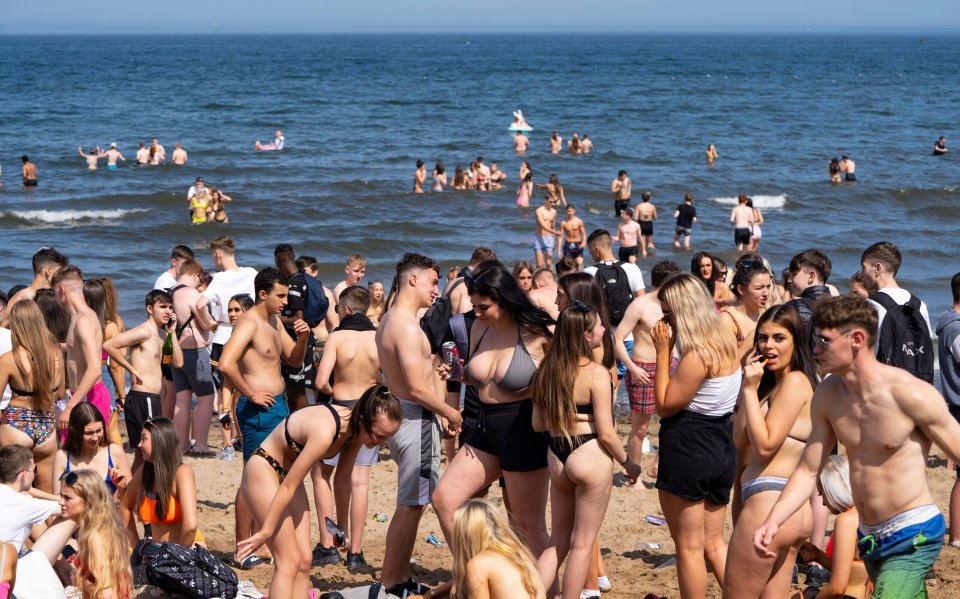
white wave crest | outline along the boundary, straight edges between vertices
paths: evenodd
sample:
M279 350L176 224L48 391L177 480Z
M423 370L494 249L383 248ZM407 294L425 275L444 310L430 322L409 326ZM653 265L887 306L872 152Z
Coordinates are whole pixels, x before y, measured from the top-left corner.
M20 219L36 223L55 224L72 224L95 221L104 221L120 219L128 215L148 211L145 209L134 209L92 210L65 210L61 211L43 210L10 211L5 214Z
M772 209L784 207L788 199L787 193L778 195L754 195L750 196L753 201L754 207ZM730 205L738 205L738 197L717 197L709 199L719 204Z

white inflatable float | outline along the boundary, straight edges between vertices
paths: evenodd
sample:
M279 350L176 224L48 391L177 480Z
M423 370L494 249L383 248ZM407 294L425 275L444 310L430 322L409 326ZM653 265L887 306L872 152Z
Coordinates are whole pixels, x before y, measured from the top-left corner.
M513 112L514 119L512 124L508 127L508 131L513 132L522 132L526 133L534 130L526 121L521 110L518 110Z

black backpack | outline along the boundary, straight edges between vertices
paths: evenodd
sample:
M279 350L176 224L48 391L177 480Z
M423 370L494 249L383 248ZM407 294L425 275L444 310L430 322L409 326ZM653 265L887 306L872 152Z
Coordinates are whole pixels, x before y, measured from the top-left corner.
M204 547L197 545L192 549L172 543L153 543L161 546L146 566L146 575L148 582L166 592L183 595L192 599L233 599L238 593L238 578L232 569L215 557Z
M316 278L305 273L301 273L304 278L307 290L307 294L303 308L303 320L312 328L318 326L324 319L329 308L329 301L325 293L321 282Z
M877 292L870 295L869 299L884 307L887 311L878 333L878 360L886 364L898 367L929 383L933 383L934 356L930 332L927 324L922 315L920 300L911 294L908 301L904 305L897 304L895 300L885 293Z
M634 298L631 288L628 275L621 266L622 262L618 261L611 264L601 263L595 264L596 270L595 277L603 290L605 297L611 323L615 326L621 322L628 307Z
M434 302L421 318L420 325L429 340L432 354L442 355L442 345L446 336L448 327L452 316L452 308L449 297L451 292L459 285L463 283L465 279L461 278L453 282L445 294L436 298Z

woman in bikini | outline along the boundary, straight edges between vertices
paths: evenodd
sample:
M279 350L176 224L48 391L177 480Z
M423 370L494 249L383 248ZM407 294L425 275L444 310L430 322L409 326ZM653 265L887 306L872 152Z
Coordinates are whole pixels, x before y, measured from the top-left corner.
M473 278L466 282L476 317L470 333L469 361L464 368L464 382L475 387L479 396L477 427L462 439L462 445L441 478L431 500L446 539L451 541L453 513L459 506L502 476L512 521L534 555L539 555L549 543L545 520L545 510L549 481L546 438L532 428L532 381L552 335L550 328L554 321L545 311L535 307L521 290L511 272L498 261L486 261L479 265Z
M517 192L517 203L518 207L525 208L529 207L534 185L532 173L528 171L522 180Z
M223 224L228 223L229 219L226 213L224 204L232 201L232 198L222 192L216 186L210 186L210 204L208 212L208 216L215 222Z
M121 518L127 529L131 548L135 546L140 537L136 525L137 517L145 524L150 524L153 540L170 542L191 548L196 542L205 546L205 541L198 529L197 494L195 475L191 467L183 463L179 440L173 423L164 417L147 420L144 424L139 445L144 461L143 466L134 474L121 502Z
M556 202L560 202L564 207L568 204L565 196L564 189L556 174L551 174L548 179L548 183L544 184L537 184L535 187L545 189L548 195Z
M370 307L367 312L367 316L376 326L384 312L385 289L383 281L379 280L375 280L368 283L368 290L370 291L371 301Z
M741 363L754 348L753 339L758 319L767 306L771 291L772 278L762 260L749 257L738 259L731 287L736 301L721 310L722 320L726 329L736 341L738 357Z
M660 464L656 486L670 533L676 545L679 589L682 597L704 597L707 589L707 562L719 583L723 584L727 550L724 532L725 513L736 472L736 449L733 442L730 418L739 392L741 375L733 337L727 334L709 293L698 276L680 272L668 278L660 287L658 295L664 317L650 332L656 351L655 402L657 414L661 417L660 440ZM678 348L681 360L672 374L670 368L674 346Z
M116 506L100 474L92 470L75 470L63 474L60 487L60 503L62 515L76 522L78 551L71 559L76 569L74 585L81 590L83 599L128 599L132 593L133 579L127 542Z
M105 431L106 427L102 415L95 407L83 401L75 407L71 412L66 442L62 448L57 451L53 464L53 494L59 493L61 484L60 479L64 473L83 469L92 470L100 474L111 494L116 494L117 490L126 487L132 476L122 445L108 442Z
M465 173L461 165L456 165L455 170L454 176L452 182L452 187L456 190L463 190L467 189L468 183Z
M447 183L447 176L445 173L445 167L442 161L438 161L432 174L432 185L431 190L434 192L442 192L444 187Z
M797 550L810 533L812 525L811 509L808 502L780 527L776 540L778 557L774 559L759 557L753 546L753 535L777 500L790 475L797 467L811 429L810 404L817 381L815 364L806 343L805 327L796 309L785 304L767 310L759 319L754 339L755 350L743 368L741 388L734 425L734 440L740 450L748 449L749 453L741 485L742 506L730 540L724 587L725 597L784 597L789 591Z
M57 449L54 408L56 399L65 395L64 361L62 352L47 328L39 308L33 300L22 300L11 306L9 321L11 332L12 350L0 357L0 390L10 386L12 397L7 407L3 409L0 424L0 445L20 445L32 449L37 468L36 487L48 493L52 492L53 459Z
M569 552L570 558L564 572L562 594L563 599L575 599L581 596L586 581L594 544L605 514L612 487L612 459L623 465L631 481L640 477L640 466L629 461L613 424L612 381L609 370L595 359L594 352L608 335L596 310L578 300L573 300L572 305L560 313L554 340L533 381L533 430L549 432L549 466L551 477L552 524L551 545L540 556L539 568L545 586L552 586L557 576L557 570Z
M326 404L320 404L301 409L291 414L269 434L244 467L240 490L261 530L238 544L237 556L241 561L267 542L275 561L275 571L268 596L275 599L301 598L306 596L310 587L311 551L311 523L309 503L303 482L320 459L334 456L348 443L360 443L369 448L383 444L399 430L403 415L399 401L389 393L385 386L377 385L367 390L352 409Z

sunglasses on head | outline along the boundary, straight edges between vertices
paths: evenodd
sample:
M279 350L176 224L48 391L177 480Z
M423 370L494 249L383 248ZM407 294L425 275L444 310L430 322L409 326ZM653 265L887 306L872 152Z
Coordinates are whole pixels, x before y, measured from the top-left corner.
M743 269L752 268L756 267L765 269L766 267L762 260L752 259L739 261L736 268Z
M571 300L571 306L576 308L582 312L585 313L592 311L592 308L580 300Z
M72 471L70 472L66 472L61 475L60 481L66 484L71 486L75 485L78 481L79 477L76 471Z

